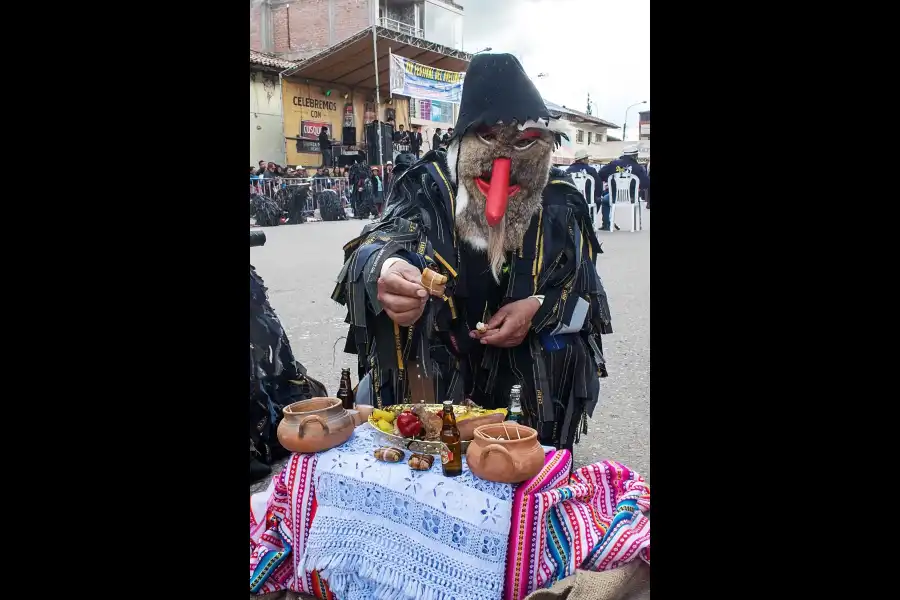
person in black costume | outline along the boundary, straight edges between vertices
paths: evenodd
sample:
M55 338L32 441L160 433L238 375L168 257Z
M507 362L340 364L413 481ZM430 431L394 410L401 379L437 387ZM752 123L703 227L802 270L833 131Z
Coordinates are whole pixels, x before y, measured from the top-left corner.
M270 465L289 453L278 443L276 432L284 407L294 402L315 397L327 397L327 390L322 383L308 376L304 366L295 360L286 333L268 300L266 286L251 264L249 270L250 287L249 370L249 393L250 483L271 473Z
M309 195L309 185L288 185L276 191L275 199L283 211L287 213L288 223L293 224L306 223L306 217L304 213Z
M256 224L263 227L279 226L282 214L282 210L278 203L271 197L261 194L251 193L249 197L250 211L250 215L256 219Z
M470 62L458 118L447 152L430 151L395 180L393 193L382 218L345 245L345 262L332 298L348 307L349 334L345 351L358 354L359 372L375 407L410 402L410 370L433 382L435 399L470 400L486 408L507 407L511 386L522 385L523 422L537 430L542 443L572 449L599 399L599 378L607 375L600 336L612 332L609 305L594 262L601 248L592 228L586 202L567 174L551 167L551 155L562 134L552 130L549 112L516 58L507 54L478 54ZM426 289L419 281L426 267L449 277L445 289Z
M368 218L369 214L373 212L374 208L374 193L370 179L370 172L363 159L352 166L348 177L351 188L351 203L355 218Z

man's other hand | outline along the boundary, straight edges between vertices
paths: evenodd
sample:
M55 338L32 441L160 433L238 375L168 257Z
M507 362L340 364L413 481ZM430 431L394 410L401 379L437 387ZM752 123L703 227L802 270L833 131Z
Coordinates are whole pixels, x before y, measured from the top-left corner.
M391 319L400 326L410 326L416 322L423 312L428 298L428 292L421 284L421 272L414 266L402 260L397 260L383 270L382 275L377 282L378 292L378 299Z
M522 343L530 330L532 319L542 304L535 298L532 297L510 303L500 308L489 321L484 332L472 331L470 337L480 339L481 343L498 347L507 348L515 347Z

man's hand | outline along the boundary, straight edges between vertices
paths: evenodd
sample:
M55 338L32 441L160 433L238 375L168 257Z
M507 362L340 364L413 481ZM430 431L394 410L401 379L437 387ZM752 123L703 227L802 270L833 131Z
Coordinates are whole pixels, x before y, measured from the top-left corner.
M409 326L416 322L423 312L428 298L428 291L420 284L421 274L416 267L402 260L397 260L383 271L377 283L378 291L378 299L391 319L400 326Z
M481 343L498 347L507 348L518 346L525 338L531 327L531 321L542 304L535 298L532 297L510 303L502 307L497 311L486 325L486 330L482 333L475 331L470 332L470 337L480 339Z

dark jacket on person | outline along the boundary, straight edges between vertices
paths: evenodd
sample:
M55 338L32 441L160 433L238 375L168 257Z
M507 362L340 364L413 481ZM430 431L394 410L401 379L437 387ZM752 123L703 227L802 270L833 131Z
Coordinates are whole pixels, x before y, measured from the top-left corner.
M642 190L649 190L650 186L650 180L644 167L638 163L636 159L630 156L623 155L619 158L602 167L598 174L601 181L607 181L610 175L625 172L637 176ZM609 190L611 201L615 201L616 194L615 187L615 178L613 178L613 185ZM634 199L634 189L632 183L631 194Z
M410 147L412 152L415 153L419 151L421 147L422 143L422 137L420 132L411 132L409 138L410 136Z
M380 220L365 227L360 235L344 246L344 265L331 298L347 306L349 329L345 351L358 355L360 380L369 371L373 406L379 407L408 402L406 366L415 361L432 377L435 397L460 402L466 397L485 408L506 407L511 386L521 384L523 410L529 425L537 429L542 443L571 447L593 412L599 391L599 378L607 376L600 335L612 332L609 305L594 262L601 251L584 198L564 172L552 169L539 211L533 215L519 252L510 252L499 282L486 273L490 270L487 255L456 239L454 210L457 188L451 181L444 153L432 151L395 179L393 193ZM445 298L431 298L421 319L411 328L395 326L377 298L377 283L384 260L396 255L422 269L427 266L449 277ZM504 304L537 294L545 297L524 343L509 349L479 344L468 336L477 324Z
M593 194L595 199L599 200L602 195L603 188L601 180L596 170L591 166L586 163L580 162L576 162L568 167L567 171L568 173L585 172L592 177L594 181Z
M331 143L329 139L328 134L324 130L319 133L318 139L321 153L327 150L331 150Z
M439 134L435 133L433 136L432 141L432 150L437 150L439 147L441 143L441 137Z

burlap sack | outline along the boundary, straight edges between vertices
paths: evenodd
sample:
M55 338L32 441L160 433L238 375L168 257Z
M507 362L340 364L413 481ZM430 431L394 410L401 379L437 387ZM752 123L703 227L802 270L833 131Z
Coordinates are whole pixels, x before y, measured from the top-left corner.
M650 600L650 569L643 561L634 561L624 566L614 570L598 572L577 570L575 574L560 581L547 589L538 590L527 596L525 600Z

